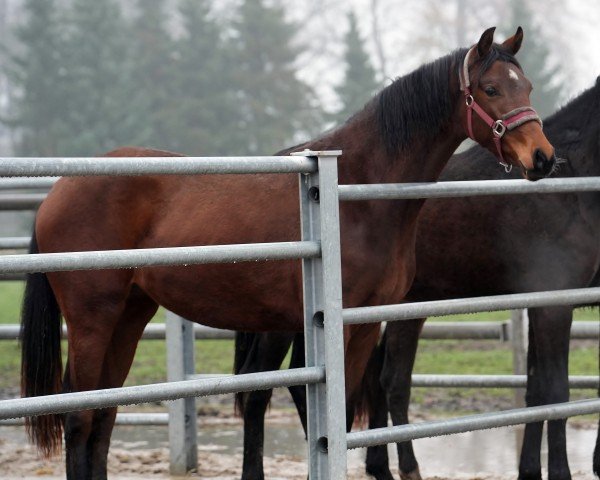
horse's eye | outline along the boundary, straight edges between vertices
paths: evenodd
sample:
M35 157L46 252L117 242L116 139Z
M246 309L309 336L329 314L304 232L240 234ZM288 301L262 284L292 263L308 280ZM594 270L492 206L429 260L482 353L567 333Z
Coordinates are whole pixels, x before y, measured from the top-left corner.
M485 87L484 92L485 92L487 96L491 97L499 95L498 91L494 87L490 86L486 86L488 87Z

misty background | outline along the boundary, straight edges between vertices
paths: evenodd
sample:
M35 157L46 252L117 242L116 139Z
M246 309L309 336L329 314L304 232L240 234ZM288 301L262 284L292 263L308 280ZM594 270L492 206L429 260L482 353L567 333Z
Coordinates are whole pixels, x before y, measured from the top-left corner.
M497 25L496 41L502 41L522 25L526 33L523 46L517 57L535 87L531 102L544 117L591 85L600 73L600 3L596 0L491 0L485 3L471 0L0 0L0 156L93 156L127 144L171 150L193 156L271 154L283 148L305 140L345 120L381 88L421 65L460 47L474 44L486 27Z

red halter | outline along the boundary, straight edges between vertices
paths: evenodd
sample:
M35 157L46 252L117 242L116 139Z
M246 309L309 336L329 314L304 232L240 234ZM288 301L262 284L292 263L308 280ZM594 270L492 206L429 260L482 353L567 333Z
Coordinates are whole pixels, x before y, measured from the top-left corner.
M497 120L495 120L483 110L481 106L476 102L471 92L468 67L470 57L476 46L473 46L467 53L462 68L459 73L461 91L465 94L465 101L467 108L467 120L468 134L471 139L475 140L473 133L472 122L472 115L473 111L491 128L494 136L494 142L498 151L499 163L504 166L507 173L512 170L512 166L505 161L502 153L501 140L506 132L512 130L529 121L536 121L542 126L542 120L534 109L529 106L519 107L510 111Z

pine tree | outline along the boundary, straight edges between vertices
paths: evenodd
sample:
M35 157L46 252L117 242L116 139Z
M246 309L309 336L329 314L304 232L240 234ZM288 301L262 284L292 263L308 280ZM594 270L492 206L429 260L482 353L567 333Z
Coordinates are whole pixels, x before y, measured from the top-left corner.
M359 33L355 13L351 12L348 15L349 29L345 37L345 42L346 48L344 56L346 67L344 81L336 90L342 105L341 109L336 114L335 119L339 122L345 121L353 114L360 110L368 99L375 93L379 86L375 77L375 71L364 48L363 42Z
M58 113L64 110L67 92L64 87L64 76L61 68L64 57L63 45L57 12L57 6L55 0L27 0L24 5L25 22L16 28L15 35L20 45L19 53L8 57L7 75L12 85L10 92L13 96L10 101L13 107L11 115L3 121L13 128L19 129L18 141L15 147L17 154L28 156L53 156L59 154L60 137L66 133L67 129Z
M295 60L300 51L291 44L296 28L285 20L283 10L276 6L266 6L263 0L244 0L240 7L237 18L233 25L236 32L235 41L235 81L238 86L240 116L234 133L241 137L237 143L237 153L262 154L277 151L299 137L303 138L321 127L320 113L313 103L313 91L296 77Z
M167 149L173 149L174 142L168 124L169 120L168 115L172 105L174 68L173 53L173 43L165 25L168 18L165 12L165 0L138 0L136 4L137 12L129 35L132 40L131 65L132 73L131 79L135 91L130 105L136 118L136 137L143 145Z
M173 70L175 75L173 82L175 92L169 108L169 127L174 150L196 155L225 155L233 153L231 136L235 134L235 124L238 113L237 101L231 79L234 66L230 49L221 37L221 27L210 16L210 0L182 0L179 5L180 14L183 21L183 33L175 44L176 62Z
M506 29L508 36L513 35L517 25L523 26L526 38L521 49L517 54L517 58L534 87L531 97L531 103L542 117L546 116L555 111L562 98L563 86L558 82L560 67L549 67L550 49L542 31L538 28L533 20L532 13L525 2L521 0L511 0L510 5L512 15L512 25Z
M124 144L138 143L136 133L140 125L131 101L133 97L133 86L131 80L131 49L126 26L119 7L115 0L73 0L67 23L67 37L65 69L65 86L69 92L69 99L64 116L70 131L60 148L64 155L89 155L101 153Z

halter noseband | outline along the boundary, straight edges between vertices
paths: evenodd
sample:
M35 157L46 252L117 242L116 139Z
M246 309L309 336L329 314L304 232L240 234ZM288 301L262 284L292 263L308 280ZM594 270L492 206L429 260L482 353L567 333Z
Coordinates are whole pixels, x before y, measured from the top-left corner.
M506 132L514 129L525 123L532 121L536 121L542 126L542 120L534 109L529 106L519 107L508 112L499 119L495 120L483 110L481 106L476 102L471 92L469 73L468 69L470 56L476 47L475 45L467 53L459 73L460 85L460 89L464 93L467 110L467 120L468 134L471 139L475 140L473 132L472 121L472 113L473 111L492 129L494 142L498 152L499 158L499 162L505 169L508 174L512 169L512 165L505 161L502 153L501 142L502 138Z

